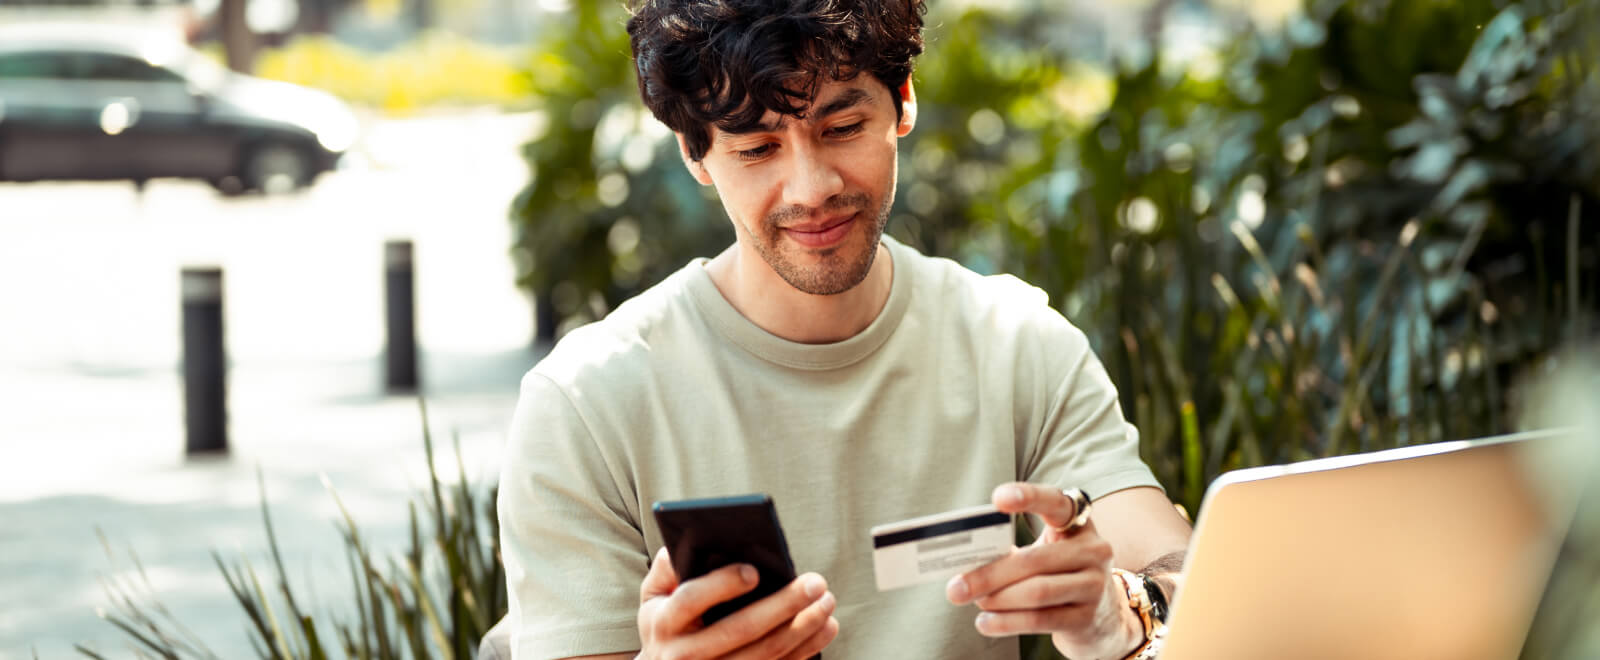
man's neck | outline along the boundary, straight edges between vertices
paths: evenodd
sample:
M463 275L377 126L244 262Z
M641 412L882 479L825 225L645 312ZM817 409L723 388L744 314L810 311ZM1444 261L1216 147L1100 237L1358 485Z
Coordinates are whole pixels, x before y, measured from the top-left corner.
M820 344L845 340L861 332L875 320L887 303L893 280L893 264L889 248L880 242L875 259L865 279L849 290L835 295L816 295L803 292L788 284L758 255L747 252L740 243L736 243L706 264L706 270L721 294L738 312L760 328L778 337L799 343Z

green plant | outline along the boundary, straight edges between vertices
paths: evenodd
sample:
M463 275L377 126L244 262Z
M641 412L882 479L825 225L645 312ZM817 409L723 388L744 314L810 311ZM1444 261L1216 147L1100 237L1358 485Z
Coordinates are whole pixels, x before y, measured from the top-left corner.
M1321 2L1285 30L1233 40L1224 77L1210 80L1163 68L1160 57L1119 71L1112 106L1050 175L1076 183L1062 204L1036 193L1009 219L981 229L999 233L1010 269L1056 294L1064 312L1087 329L1124 397L1124 409L1144 434L1143 454L1176 499L1195 511L1206 485L1222 470L1504 431L1508 427L1506 382L1518 366L1574 337L1572 321L1593 309L1595 266L1581 264L1600 248L1592 232L1557 247L1549 240L1595 220L1600 191L1600 137L1593 110L1574 95L1591 86L1548 84L1581 6L1554 8L1542 17L1471 1L1454 3ZM1043 216L1043 232L1026 219Z
M629 296L682 266L689 256L709 256L733 241L732 231L709 196L702 192L681 165L675 142L644 108L635 90L621 4L582 2L556 20L564 22L545 29L546 38L537 48L528 73L539 110L547 117L544 132L523 148L534 177L513 202L514 246L519 284L533 292L542 306L539 313L542 335L553 335L557 319L572 324L597 319Z
M471 658L485 632L507 612L507 600L493 490L481 496L467 480L463 467L454 486L443 486L434 467L432 439L422 407L424 449L429 466L430 489L423 501L424 520L419 520L416 500L410 501L410 548L401 557L389 557L367 544L332 486L323 480L344 516L339 525L351 573L356 621L307 610L290 584L273 528L265 486L258 469L261 497L261 513L276 580L276 588L266 588L248 558L229 561L213 550L213 559L249 623L251 642L259 657L279 660L328 658L340 653L346 658ZM127 634L137 657L212 659L219 657L164 607L151 588L136 555L129 551L138 579L113 580L104 585L115 610L101 616ZM80 644L77 651L93 659L104 656ZM459 440L456 445L457 463L461 465Z

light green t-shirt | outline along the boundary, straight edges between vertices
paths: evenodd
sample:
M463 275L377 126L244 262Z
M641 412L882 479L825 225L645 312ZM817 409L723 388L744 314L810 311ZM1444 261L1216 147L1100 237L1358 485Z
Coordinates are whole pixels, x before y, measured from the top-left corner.
M763 492L773 496L797 571L823 574L837 598L838 637L823 653L830 660L1016 658L1016 638L987 639L975 631L976 608L950 606L939 583L879 593L874 583L870 526L988 502L994 486L1016 480L1083 489L1096 497L1130 487L1159 485L1137 454L1137 432L1122 417L1113 386L1082 332L1047 305L1046 294L1010 276L985 277L885 238L894 265L891 292L879 318L855 337L827 345L798 344L770 335L743 317L722 297L698 259L605 318L571 333L524 378L500 484L499 511L509 587L514 658L528 660L638 650L638 592L650 558L663 544L649 509L657 501Z

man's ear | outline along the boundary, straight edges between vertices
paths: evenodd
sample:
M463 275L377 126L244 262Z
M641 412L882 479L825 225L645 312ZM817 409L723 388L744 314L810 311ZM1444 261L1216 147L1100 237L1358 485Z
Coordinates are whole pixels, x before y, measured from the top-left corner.
M712 185L713 183L709 173L702 162L694 160L690 157L689 149L683 133L674 132L682 160L691 175L702 185Z
M897 126L897 137L906 137L915 125L917 114L917 106L914 89L909 75L899 88L901 98L902 109L900 121Z

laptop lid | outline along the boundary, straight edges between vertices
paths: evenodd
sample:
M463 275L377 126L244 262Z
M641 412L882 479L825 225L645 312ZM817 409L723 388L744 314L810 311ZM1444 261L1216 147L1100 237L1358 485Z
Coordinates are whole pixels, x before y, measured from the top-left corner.
M1209 487L1187 558L1184 590L1173 612L1163 659L1225 658L1502 659L1517 656L1571 514L1571 498L1551 497L1530 468L1538 446L1567 436L1561 430L1443 443L1229 472Z

